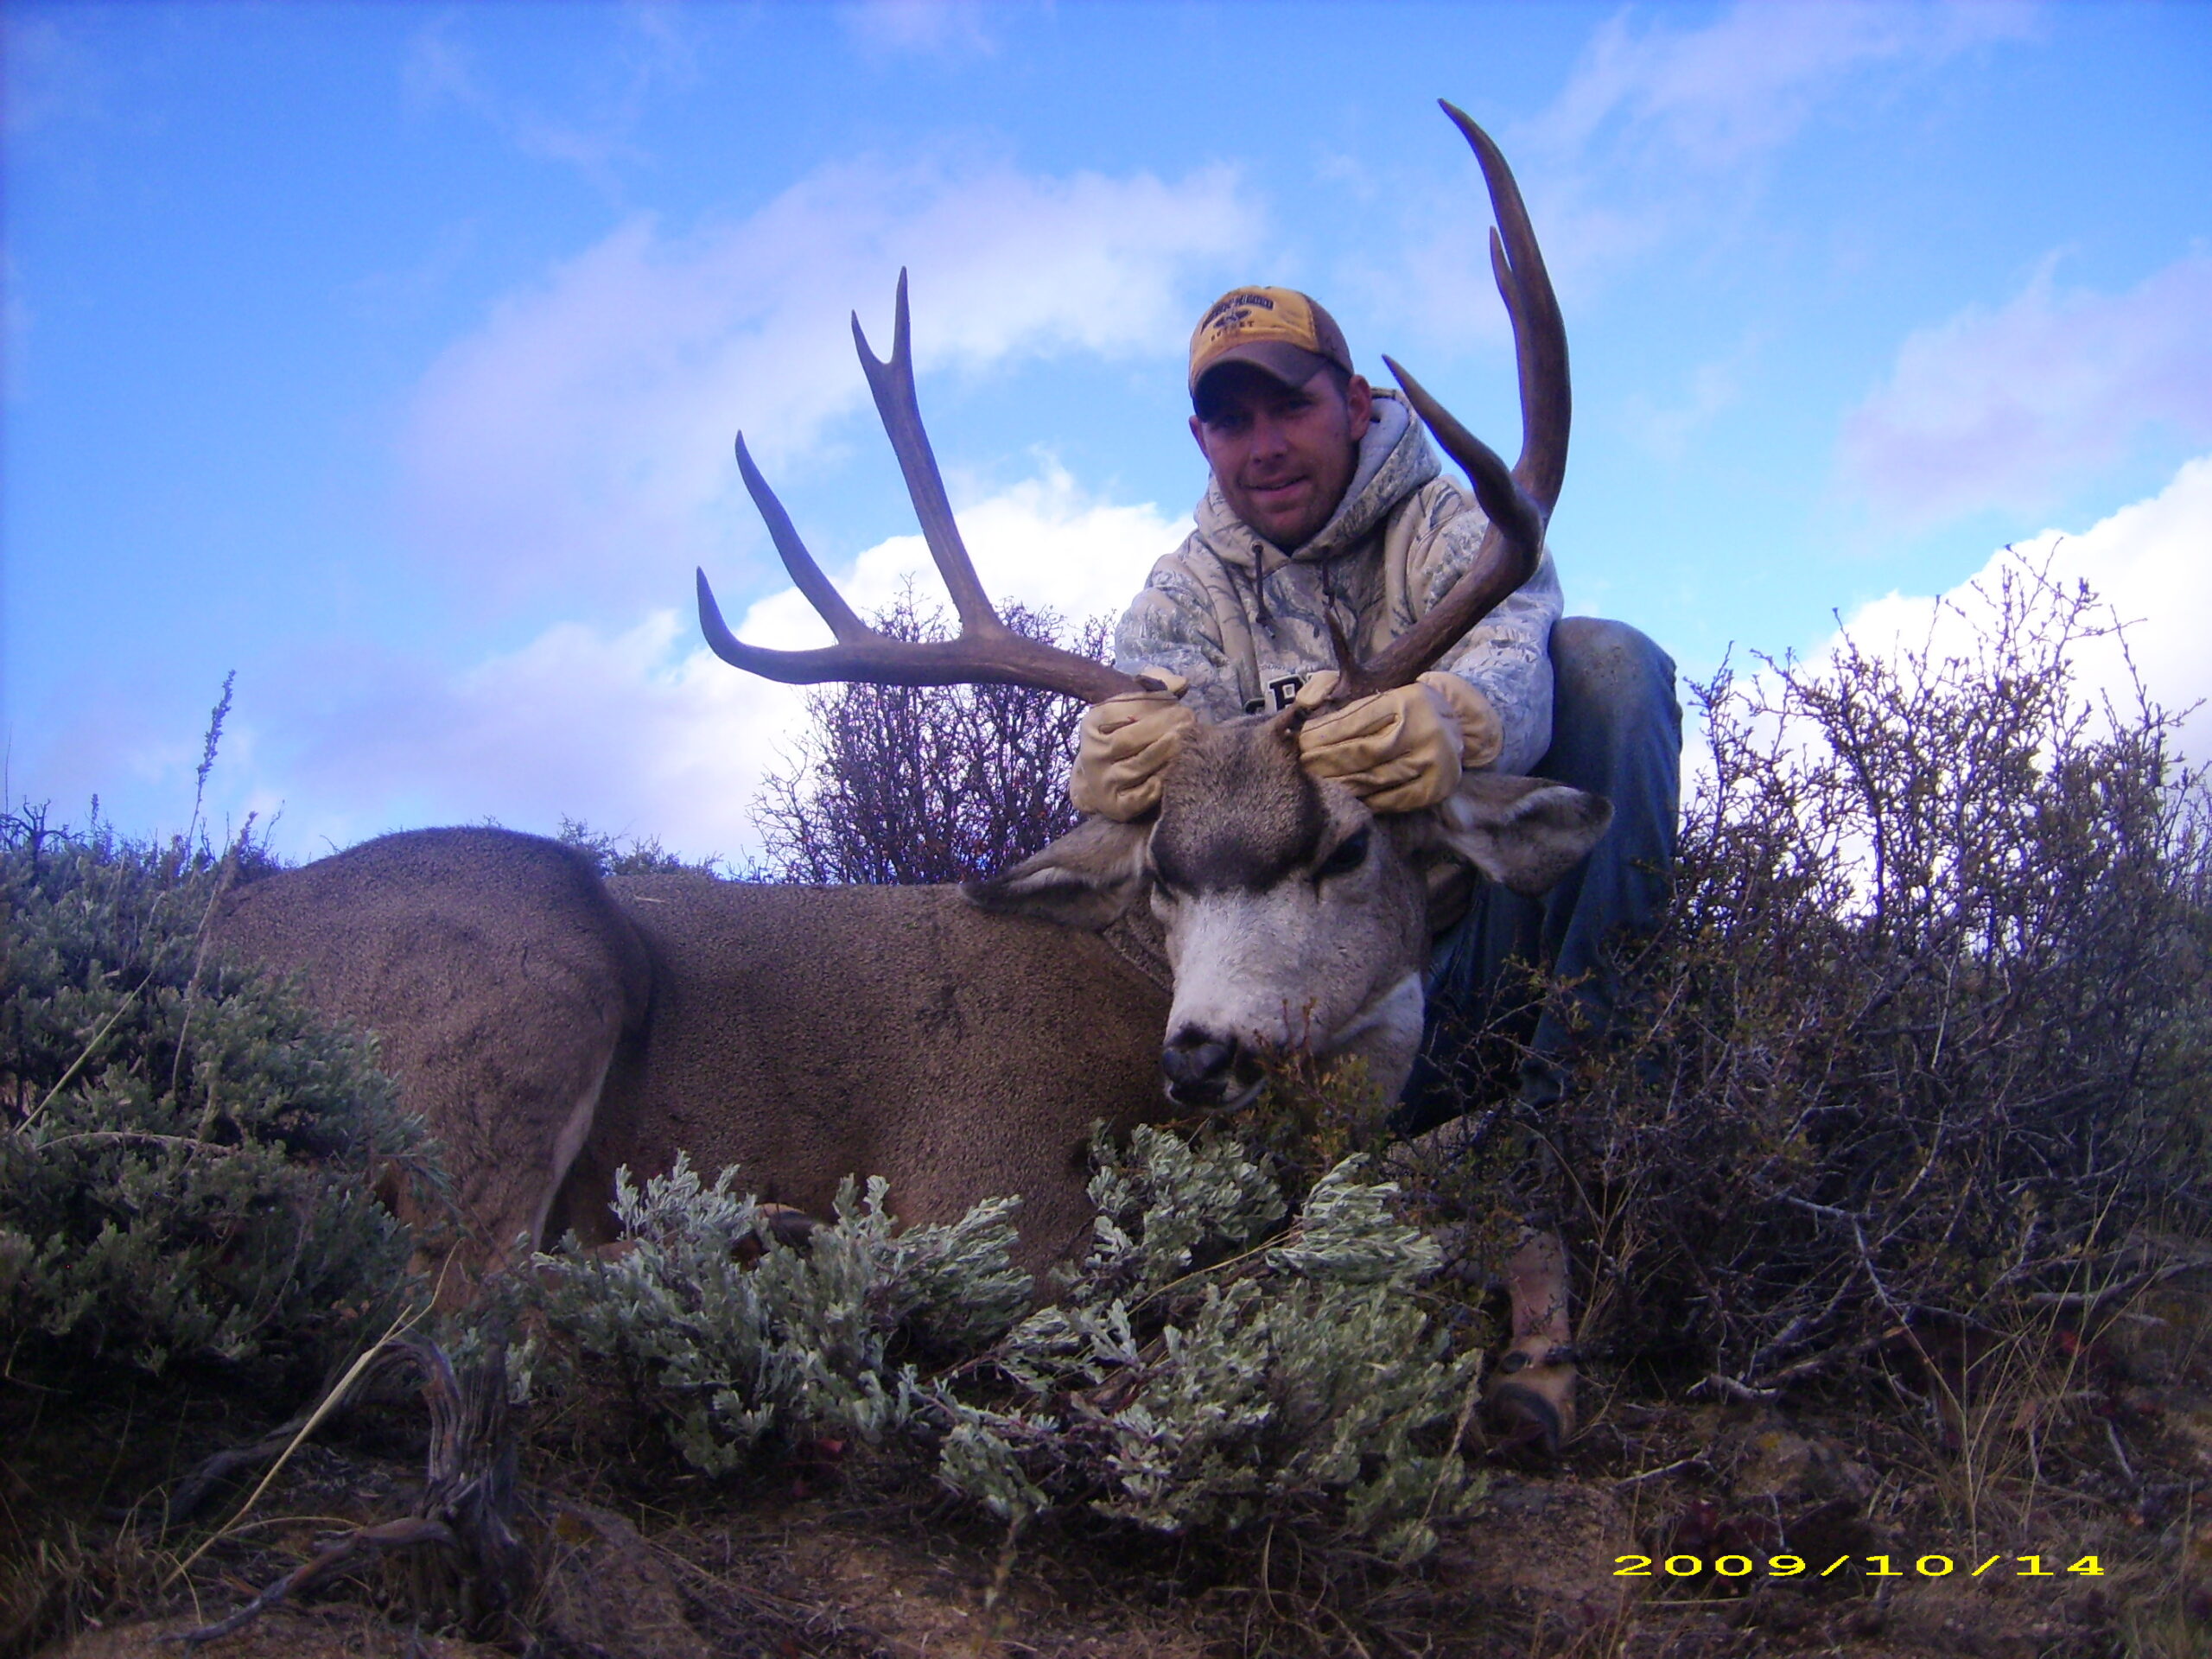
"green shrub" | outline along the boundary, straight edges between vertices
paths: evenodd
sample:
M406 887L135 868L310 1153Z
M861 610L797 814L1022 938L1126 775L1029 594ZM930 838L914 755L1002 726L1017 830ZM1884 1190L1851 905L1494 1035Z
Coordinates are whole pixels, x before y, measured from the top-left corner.
M586 1253L569 1239L559 1255L538 1258L542 1286L534 1297L551 1323L588 1352L617 1360L658 1403L683 1458L709 1474L730 1471L769 1437L785 1443L810 1436L851 1437L873 1444L912 1424L922 1399L913 1363L893 1359L894 1347L969 1352L999 1335L1026 1309L1030 1280L1011 1265L1013 1200L986 1202L952 1226L899 1230L884 1206L886 1184L877 1177L858 1198L849 1179L837 1197L835 1217L798 1249L780 1241L756 1199L734 1194L734 1167L707 1186L681 1154L674 1169L639 1189L619 1170L615 1208L624 1249Z
M708 1186L684 1164L639 1190L618 1179L624 1249L543 1259L538 1300L553 1326L589 1352L618 1357L648 1389L684 1459L707 1472L726 1472L762 1446L827 1435L937 1450L939 1478L1017 1525L1054 1504L1076 1504L1169 1533L1274 1520L1351 1535L1409 1560L1433 1545L1432 1526L1475 1490L1452 1444L1470 1408L1478 1360L1458 1353L1415 1285L1438 1266L1437 1246L1390 1213L1393 1188L1362 1181L1355 1158L1324 1175L1292 1224L1282 1192L1231 1142L1139 1128L1124 1154L1097 1148L1096 1246L1068 1278L1061 1303L1027 1315L1027 1279L1009 1268L1011 1202L988 1201L953 1226L897 1229L883 1208L883 1184L841 1196L836 1217L798 1248L780 1241L754 1200L733 1195L734 1170Z
M18 1373L79 1382L117 1365L159 1373L173 1361L213 1361L256 1369L319 1368L404 1290L409 1243L403 1229L371 1198L372 1166L424 1169L420 1128L400 1113L366 1040L326 1027L289 986L202 954L198 936L226 868L204 848L134 844L99 826L80 835L50 830L35 816L0 817L0 867L6 890L7 979L0 1007L0 1341Z
M1933 1324L1997 1328L2145 1272L2159 1229L2205 1230L2212 1024L2212 873L2202 781L2172 753L2173 719L2145 702L2109 708L2081 694L2072 668L2076 645L2105 627L2092 596L2018 569L2005 575L1965 649L1878 656L1853 645L1816 668L1788 661L1700 690L1713 761L1687 806L1675 897L1664 929L1629 965L1637 994L1613 1042L1580 1058L1573 1095L1542 1126L1574 1178L1560 1205L1595 1278L1589 1326L1604 1346L1714 1374L1723 1392L1759 1391L1847 1371L1900 1331Z
M725 862L718 855L693 861L667 849L657 836L626 836L594 830L588 822L563 814L552 838L589 856L601 877L695 872L727 879L729 874Z
M938 1394L954 1427L942 1452L940 1478L1015 1522L1055 1502L1071 1502L1166 1533L1276 1522L1366 1541L1393 1559L1416 1560L1434 1546L1433 1524L1478 1493L1454 1445L1472 1408L1480 1356L1455 1351L1450 1332L1418 1287L1440 1263L1437 1243L1394 1214L1395 1186L1362 1180L1363 1158L1347 1158L1315 1183L1289 1228L1268 1237L1288 1209L1274 1183L1226 1140L1193 1145L1167 1131L1140 1127L1123 1157L1103 1148L1090 1194L1099 1207L1096 1244L1066 1287L1065 1299L1019 1325L990 1356L1019 1391L1009 1405L971 1404Z

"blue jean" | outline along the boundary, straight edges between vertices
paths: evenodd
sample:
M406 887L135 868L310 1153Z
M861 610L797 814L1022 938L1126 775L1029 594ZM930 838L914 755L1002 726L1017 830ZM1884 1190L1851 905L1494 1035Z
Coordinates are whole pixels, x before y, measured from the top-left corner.
M1428 976L1428 1013L1422 1049L1395 1119L1402 1132L1417 1135L1472 1105L1462 1060L1472 1033L1520 1014L1535 1021L1517 1033L1528 1046L1518 1076L1521 1103L1538 1107L1558 1098L1566 1084L1561 1065L1570 1033L1555 1013L1530 1007L1524 976L1511 965L1532 966L1570 984L1585 1033L1602 1033L1611 1020L1619 993L1611 955L1618 939L1646 937L1656 928L1669 887L1678 829L1681 720L1672 660L1641 632L1619 622L1573 616L1554 625L1549 644L1555 679L1552 745L1533 773L1605 796L1615 808L1611 828L1580 865L1541 898L1529 899L1489 883L1479 888L1469 914L1436 942Z

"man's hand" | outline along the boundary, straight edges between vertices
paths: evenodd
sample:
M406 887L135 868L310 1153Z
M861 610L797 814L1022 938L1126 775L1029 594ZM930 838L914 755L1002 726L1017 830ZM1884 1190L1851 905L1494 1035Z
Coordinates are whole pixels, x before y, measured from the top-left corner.
M1434 804L1455 790L1463 768L1488 765L1502 751L1502 726L1486 697L1454 675L1433 670L1414 683L1316 713L1299 731L1302 763L1316 777L1332 778L1354 790L1378 813L1404 812ZM1333 670L1309 677L1294 705L1319 711L1338 680Z
M1123 694L1090 707L1080 721L1077 754L1069 781L1069 796L1078 810L1127 823L1141 817L1159 804L1163 771L1179 754L1185 734L1198 721L1196 714L1179 701L1189 686L1186 678L1163 669L1147 669L1143 677L1164 684L1161 691Z

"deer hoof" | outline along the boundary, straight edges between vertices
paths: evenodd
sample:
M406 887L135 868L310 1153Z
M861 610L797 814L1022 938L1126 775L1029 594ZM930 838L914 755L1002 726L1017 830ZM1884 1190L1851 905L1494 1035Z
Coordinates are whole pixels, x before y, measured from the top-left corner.
M1571 1350L1540 1338L1527 1338L1513 1344L1501 1357L1484 1404L1487 1425L1499 1439L1499 1449L1538 1449L1546 1459L1556 1459L1563 1444L1573 1437L1575 1426L1573 1395L1577 1374Z

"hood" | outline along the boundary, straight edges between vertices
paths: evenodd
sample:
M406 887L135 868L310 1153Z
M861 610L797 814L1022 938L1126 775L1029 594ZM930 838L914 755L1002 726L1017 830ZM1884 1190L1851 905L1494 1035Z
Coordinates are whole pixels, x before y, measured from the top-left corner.
M1248 570L1255 567L1254 543L1262 545L1260 561L1266 570L1287 562L1319 563L1358 544L1401 501L1440 473L1440 464L1422 428L1400 395L1389 390L1374 393L1375 419L1361 439L1357 467L1334 514L1308 543L1292 553L1275 547L1231 512L1216 481L1211 479L1196 515L1197 528L1216 556Z

